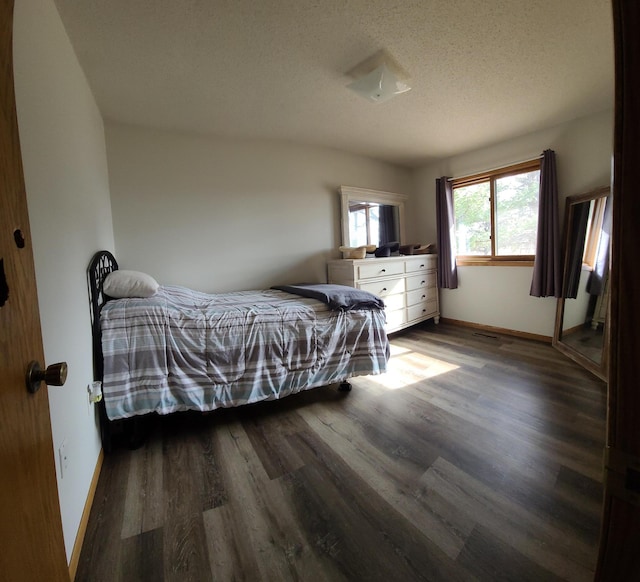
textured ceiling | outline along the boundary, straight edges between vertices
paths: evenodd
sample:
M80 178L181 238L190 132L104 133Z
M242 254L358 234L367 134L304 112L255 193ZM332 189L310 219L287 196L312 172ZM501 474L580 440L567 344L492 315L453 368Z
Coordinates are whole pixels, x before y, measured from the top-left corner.
M59 11L102 114L107 120L168 129L249 138L275 139L333 147L412 167L613 107L613 36L610 0L56 0ZM411 91L383 104L370 103L345 88L351 80L347 73L362 61L384 48L410 76Z

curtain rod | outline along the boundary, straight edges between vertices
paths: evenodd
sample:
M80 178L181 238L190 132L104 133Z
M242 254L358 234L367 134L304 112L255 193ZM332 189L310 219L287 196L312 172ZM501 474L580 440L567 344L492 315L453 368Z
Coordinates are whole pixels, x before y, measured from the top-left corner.
M524 160L518 162L514 162L498 167L469 174L465 176L455 177L448 178L447 181L460 180L468 178L477 174L489 173L498 170L506 168L524 163L533 161L537 159L542 159L545 155L540 155L535 157Z

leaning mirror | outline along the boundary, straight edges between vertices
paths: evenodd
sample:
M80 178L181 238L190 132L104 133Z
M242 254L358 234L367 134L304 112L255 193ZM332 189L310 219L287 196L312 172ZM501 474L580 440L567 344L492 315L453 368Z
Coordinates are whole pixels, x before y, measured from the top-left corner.
M407 198L405 195L361 188L340 186L342 226L342 245L349 247L357 247L367 245L380 245L391 242L404 243L404 203Z
M606 380L608 365L608 328L607 315L609 303L609 241L611 229L611 207L608 187L602 187L584 194L568 197L566 201L562 297L558 299L553 344L557 349L601 378Z

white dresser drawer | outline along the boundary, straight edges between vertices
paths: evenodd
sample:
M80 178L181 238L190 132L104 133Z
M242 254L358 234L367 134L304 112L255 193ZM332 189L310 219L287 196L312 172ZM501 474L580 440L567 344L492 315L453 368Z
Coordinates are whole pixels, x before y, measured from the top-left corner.
M416 305L419 303L425 303L431 299L435 299L435 297L429 297L429 289L417 289L414 291L407 291L407 306Z
M405 258L405 272L408 273L417 272L436 269L436 255L424 255L414 258Z
M383 299L385 306L385 311L390 311L402 309L405 307L405 299L406 295L402 293L390 295L384 297Z
M408 307L407 310L407 321L416 320L422 318L427 318L430 316L437 314L437 301L433 300Z
M404 266L402 262L396 261L391 261L387 263L383 261L379 262L377 261L370 264L358 265L358 279L368 279L389 276L404 274Z
M416 276L410 276L406 277L406 285L407 291L426 288L436 288L437 282L437 278L435 273L426 273Z
M388 332L401 328L406 324L407 320L405 308L400 310L390 311L385 310L386 323L385 328Z
M366 283L359 283L359 288L374 294L380 297L384 298L391 295L397 294L401 294L405 292L405 278L396 278Z

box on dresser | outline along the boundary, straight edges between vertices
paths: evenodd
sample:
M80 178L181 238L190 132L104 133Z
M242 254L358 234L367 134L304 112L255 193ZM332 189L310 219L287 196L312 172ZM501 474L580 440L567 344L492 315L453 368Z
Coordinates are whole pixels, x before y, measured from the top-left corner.
M395 332L430 318L434 318L435 324L439 322L439 305L436 268L438 257L434 254L413 256L398 256L383 258L349 259L333 260L328 262L328 283L347 285L368 291L377 295L384 300L387 323L386 328L387 333Z

